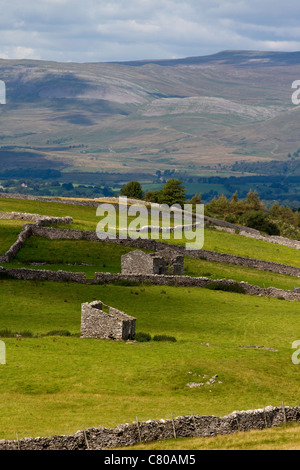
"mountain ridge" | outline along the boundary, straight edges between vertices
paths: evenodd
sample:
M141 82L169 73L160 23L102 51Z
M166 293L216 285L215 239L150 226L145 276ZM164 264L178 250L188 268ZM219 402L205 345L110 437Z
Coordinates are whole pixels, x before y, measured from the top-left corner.
M152 172L169 169L201 174L204 167L216 168L233 165L238 161L284 161L300 148L298 125L299 108L291 103L292 82L300 77L300 52L258 51L222 51L211 55L176 59L121 62L66 63L32 60L0 60L0 79L6 83L6 105L0 106L0 171L15 168L20 164L20 152L23 153L22 163L25 168L41 167L59 168L63 171L83 171ZM11 146L15 147L18 155L5 158L4 150Z

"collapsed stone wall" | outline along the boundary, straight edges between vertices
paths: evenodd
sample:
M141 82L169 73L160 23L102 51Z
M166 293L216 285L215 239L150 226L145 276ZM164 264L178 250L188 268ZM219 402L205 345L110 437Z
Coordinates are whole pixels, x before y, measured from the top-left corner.
M300 277L300 267L293 266L280 263L272 262L258 259L254 258L250 258L234 255L225 254L207 250L185 250L186 256L203 259L210 261L217 261L217 262L241 266L252 268L264 271L268 271L276 273Z
M170 419L150 420L142 422L125 423L112 429L100 426L81 430L72 435L58 435L50 437L23 438L18 440L0 440L0 450L101 450L118 447L132 446L141 442L150 442L174 438L191 437L211 437L219 435L227 435L239 432L245 432L253 430L261 430L280 426L286 423L293 422L300 423L300 407L290 407L286 406L278 407L269 406L261 409L242 411L236 411L223 417L194 415L190 416L181 416Z
M6 269L0 266L0 276L3 278L9 278L21 280L49 281L60 282L70 282L83 284L88 283L85 273L79 272L78 273L66 271L58 270L59 271L44 270L21 268L16 268Z

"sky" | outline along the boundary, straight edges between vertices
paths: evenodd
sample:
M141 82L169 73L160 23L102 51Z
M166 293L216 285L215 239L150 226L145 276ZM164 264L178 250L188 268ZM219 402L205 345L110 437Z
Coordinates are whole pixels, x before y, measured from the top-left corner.
M0 0L0 58L9 59L34 59L67 62L104 62L149 59L167 59L206 55L225 50L296 51L300 50L300 1L293 0L163 0Z

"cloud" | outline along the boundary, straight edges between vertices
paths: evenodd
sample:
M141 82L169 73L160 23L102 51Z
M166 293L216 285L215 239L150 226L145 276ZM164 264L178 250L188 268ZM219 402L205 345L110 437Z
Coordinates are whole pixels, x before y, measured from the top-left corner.
M30 58L37 59L84 62L89 61L106 61L156 58L183 57L208 54L227 49L298 50L300 46L300 30L297 19L300 14L300 4L294 0L251 0L251 2L242 0L164 0L84 0L28 0L2 0L0 20L0 58Z

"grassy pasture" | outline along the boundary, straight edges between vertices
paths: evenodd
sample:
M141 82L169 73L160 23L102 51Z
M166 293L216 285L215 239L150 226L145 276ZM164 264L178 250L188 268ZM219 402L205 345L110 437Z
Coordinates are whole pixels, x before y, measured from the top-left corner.
M18 236L22 229L23 224L25 223L24 221L14 220L8 220L2 219L4 220L0 220L0 252L1 254L7 251L10 247L16 240Z
M121 257L122 255L135 249L136 248L116 245L99 241L95 242L83 240L50 240L37 237L32 237L27 240L24 248L17 254L15 259L10 263L5 266L10 267L27 267L35 269L66 270L66 271L85 272L88 278L93 278L95 272L106 272L117 273L121 272ZM269 287L271 286L284 289L292 289L295 287L300 287L300 279L296 277L261 271L255 269L187 257L185 257L184 266L184 275L202 277L208 277L212 279L228 278L238 281L245 281L263 287ZM31 263L44 263L41 265L31 265Z
M300 392L298 366L292 363L292 342L299 339L300 324L298 303L206 289L142 285L81 285L66 283L9 280L2 278L0 282L0 339L5 342L7 365L0 365L0 409L1 423L0 438L15 439L17 431L19 437L73 433L82 428L101 425L112 427L124 422L160 418L186 414L212 414L222 416L236 409L250 409L284 403L292 406L299 403ZM29 266L33 262L48 263L41 268L82 271L92 278L95 271L120 272L120 255L133 249L101 242L54 240L31 237L12 263L5 266ZM80 338L80 303L98 299L137 317L137 332L176 337L177 342L118 342ZM214 230L205 230L205 248L230 253L299 265L298 251ZM243 280L262 286L272 286L290 289L299 285L299 278L185 257L185 275ZM95 208L44 202L11 200L2 199L0 209L59 216L71 215L74 219L73 228L92 230L97 221ZM5 236L9 244L15 240L24 221L2 221L0 225L0 240L5 248ZM242 446L242 438L240 442L210 441L190 443L180 440L166 444L183 448L219 446ZM186 385L190 382L205 382L204 376L211 377L217 373L218 377L216 384L191 389ZM240 347L249 345L264 346L277 351ZM6 333L10 331L24 335L20 341ZM68 331L70 336L62 336L54 331ZM268 442L262 437L262 446ZM249 447L257 445L249 442Z
M134 421L136 416L141 420L193 413L223 415L237 409L248 409L284 403L293 405L298 403L300 394L298 367L291 362L291 344L299 335L300 325L298 304L291 302L195 288L180 288L176 287L101 285L95 286L41 282L2 280L0 284L1 301L0 312L0 330L9 329L14 332L30 331L34 336L30 338L2 338L6 343L7 363L0 368L1 418L1 437L14 438L16 431L21 436L76 432L84 426L114 426L121 423ZM137 318L137 331L173 336L178 340L174 343L164 342L130 343L80 338L80 304L97 299L121 309ZM191 389L186 384L191 381L204 382L203 375L215 376L223 383ZM41 336L53 330L67 330L74 336ZM260 345L277 349L278 352L239 347L249 345Z
M225 232L221 232L217 230L204 229L204 249L225 253L253 258L296 266L300 267L300 257L295 249L284 246L273 244L260 240L255 240L239 235L235 235ZM67 227L85 230L96 230L100 218L96 216L96 207L83 206L79 206L68 204L60 204L53 202L45 202L11 199L0 199L0 210L5 211L20 211L36 213L41 215L64 216L72 216L75 222ZM158 236L160 240L176 244L185 244L186 240L182 239L178 240L171 235L170 240L164 239L162 235ZM190 237L189 232L186 237ZM149 235L144 234L145 238Z

